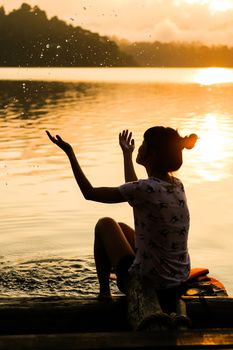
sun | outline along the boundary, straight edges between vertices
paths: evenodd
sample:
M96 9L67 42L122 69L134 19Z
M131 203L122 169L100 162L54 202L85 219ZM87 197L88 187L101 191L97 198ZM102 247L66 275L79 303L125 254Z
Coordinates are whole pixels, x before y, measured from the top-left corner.
M211 12L223 12L233 8L233 4L232 0L185 0L185 2L189 4L193 4L208 5L209 8Z
M231 69L225 68L221 68L209 67L211 68L198 69L197 72L196 76L194 77L193 82L196 83L203 85L209 85L225 83L233 83L233 72Z
M213 1L208 1L209 3L209 8L214 12L223 12L228 10L232 8L233 8L233 6L232 1L226 0L211 0Z

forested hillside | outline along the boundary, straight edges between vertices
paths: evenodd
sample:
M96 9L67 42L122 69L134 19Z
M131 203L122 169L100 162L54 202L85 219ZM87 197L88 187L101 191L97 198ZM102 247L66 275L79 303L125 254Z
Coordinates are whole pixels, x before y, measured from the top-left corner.
M0 8L0 66L42 66L40 67L59 66L73 67L80 66L114 67L121 66L135 66L136 64L133 58L125 53L121 52L116 43L105 36L101 36L97 34L79 27L75 27L67 24L56 17L48 19L46 13L36 6L33 8L27 4L23 4L19 9L14 10L7 15L3 7Z
M138 42L132 43L124 40L112 39L84 29L79 26L70 25L56 17L48 19L45 12L36 6L32 7L25 3L19 8L7 14L2 6L0 10L0 66L48 67L52 66L61 67L125 67L129 66L154 67L208 67L212 66L225 67L233 67L233 48L224 45L212 46L207 46L200 43L178 43L176 42L164 43L158 41L152 42Z
M152 67L209 67L213 66L222 67L233 67L233 48L224 45L212 46L207 46L200 43L178 43L174 42L168 43L162 43L156 41L152 43L146 42L128 43L124 41L118 43L122 51L133 56L139 66Z

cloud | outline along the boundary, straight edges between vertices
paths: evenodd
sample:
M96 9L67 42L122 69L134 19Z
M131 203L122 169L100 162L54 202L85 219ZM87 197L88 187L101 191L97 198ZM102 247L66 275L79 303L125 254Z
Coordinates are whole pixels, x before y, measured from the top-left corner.
M24 1L33 6L37 5L47 12L49 18L55 15L75 26L80 26L103 35L116 36L134 41L152 41L156 40L163 41L197 41L209 44L222 44L233 45L233 0L212 1L208 0L78 0L49 0L28 0L23 1L17 0L2 0L1 2L7 11L19 7ZM217 11L217 3L222 5L224 1L225 10Z

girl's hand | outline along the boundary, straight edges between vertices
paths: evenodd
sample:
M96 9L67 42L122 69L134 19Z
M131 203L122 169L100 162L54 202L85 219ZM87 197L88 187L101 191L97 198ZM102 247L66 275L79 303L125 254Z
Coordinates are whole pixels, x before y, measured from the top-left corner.
M46 132L50 140L63 150L66 154L69 154L72 150L72 146L68 143L63 140L59 135L56 135L56 137L53 137L50 133L50 132L46 130Z
M127 154L131 154L134 150L135 146L134 139L132 139L132 132L129 133L128 130L123 130L123 132L119 134L119 143L124 154L129 153Z

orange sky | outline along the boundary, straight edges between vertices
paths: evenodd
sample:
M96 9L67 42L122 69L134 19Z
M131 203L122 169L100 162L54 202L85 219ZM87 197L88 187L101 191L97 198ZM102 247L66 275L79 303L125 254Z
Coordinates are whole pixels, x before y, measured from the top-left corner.
M47 12L49 18L55 15L71 23L75 26L79 25L85 28L99 33L102 35L115 35L119 37L134 40L152 41L157 40L169 42L173 40L180 41L200 41L209 44L225 44L233 46L233 0L65 0L27 0L23 1L19 0L2 0L0 4L4 6L6 12L19 7L24 1L32 6L37 5Z

